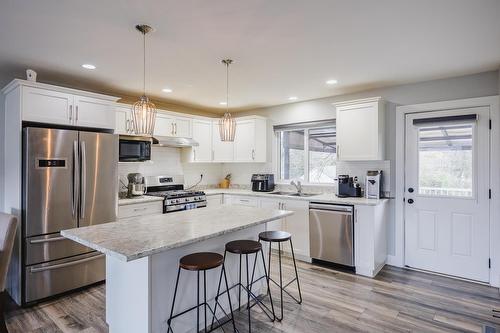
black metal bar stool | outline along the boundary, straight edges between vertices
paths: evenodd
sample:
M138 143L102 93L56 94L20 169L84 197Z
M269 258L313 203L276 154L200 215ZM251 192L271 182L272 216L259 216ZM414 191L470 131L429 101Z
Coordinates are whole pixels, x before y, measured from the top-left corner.
M168 327L167 332L173 332L171 326L172 320L189 312L195 309L197 310L197 324L196 333L199 329L199 317L200 307L204 306L204 332L210 332L220 327L229 322L232 322L234 332L237 332L235 324L226 273L223 256L217 253L209 252L201 252L184 256L180 260L170 315L169 319L167 321ZM206 295L206 271L212 269L222 266L221 271L221 280L223 275L224 277L230 310L230 314L228 315L221 305L221 309L226 317L230 318L221 323L216 316L216 312L210 306L207 302ZM177 314L173 315L179 280L181 269L197 272L197 305L192 307ZM203 303L200 303L200 272L203 272L203 280L204 290ZM207 331L207 307L212 314L212 323L210 331ZM215 299L215 310L218 304L218 295ZM217 321L217 326L213 327L214 320ZM219 281L219 289L221 283Z
M302 298L299 279L293 247L292 239L292 235L290 233L282 231L267 231L259 233L259 241L269 242L269 250L268 271L267 275L269 280L280 288L281 312L281 317L276 316L277 321L281 321L283 318L283 292L289 295L293 300L299 304L303 303L302 302ZM282 264L281 243L285 242L290 241L291 250L295 273L295 277L289 282L283 286L282 268ZM279 277L279 284L271 278L270 272L271 266L271 253L272 243L278 243ZM297 282L297 285L299 297L298 299L289 293L286 288L295 281Z
M231 287L226 291L228 294L231 289L238 287L238 310L241 310L241 290L243 289L247 294L248 326L248 332L251 333L251 315L250 311L253 306L258 305L270 320L274 322L275 318L274 308L269 288L269 281L267 273L264 254L262 250L262 246L260 242L251 240L238 240L229 242L225 245L224 260L225 260L227 252L239 255L239 282ZM267 306L252 292L252 285L262 279L265 279L267 285L270 301L271 309ZM264 275L255 280L254 279L257 260L260 251L261 256L264 269ZM246 285L242 285L242 256L245 255L246 263ZM251 279L249 275L249 255L255 254ZM222 280L222 274L220 277L216 300L225 292L220 293L220 289ZM218 302L217 301L215 308L216 311ZM251 300L253 300L254 304L251 304ZM214 320L212 320L212 325L214 324Z

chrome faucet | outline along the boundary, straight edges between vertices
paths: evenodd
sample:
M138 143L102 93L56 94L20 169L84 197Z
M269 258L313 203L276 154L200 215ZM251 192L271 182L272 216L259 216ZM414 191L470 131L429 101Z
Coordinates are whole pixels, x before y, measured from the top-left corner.
M298 180L296 183L293 179L290 183L291 185L295 186L296 189L298 194L301 195L302 191L302 185L300 181Z

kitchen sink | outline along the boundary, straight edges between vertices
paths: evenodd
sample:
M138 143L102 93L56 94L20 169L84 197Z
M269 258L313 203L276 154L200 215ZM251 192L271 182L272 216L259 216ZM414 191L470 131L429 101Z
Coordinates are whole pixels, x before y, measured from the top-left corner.
M289 192L277 191L275 192L268 193L270 194L286 196L307 197L313 196L318 194L307 193Z

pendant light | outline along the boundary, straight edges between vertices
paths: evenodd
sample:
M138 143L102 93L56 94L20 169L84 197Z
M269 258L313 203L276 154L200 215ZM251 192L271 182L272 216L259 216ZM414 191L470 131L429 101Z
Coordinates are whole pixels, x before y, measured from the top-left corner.
M156 118L156 108L146 95L146 35L153 30L149 25L137 25L136 29L143 34L143 94L137 102L133 104L132 110L132 114L134 129L136 135L151 136L154 130Z
M235 137L236 123L235 119L231 115L229 112L229 66L233 61L230 59L225 59L221 61L226 67L226 111L221 119L219 119L219 129L220 137L221 141L233 142Z

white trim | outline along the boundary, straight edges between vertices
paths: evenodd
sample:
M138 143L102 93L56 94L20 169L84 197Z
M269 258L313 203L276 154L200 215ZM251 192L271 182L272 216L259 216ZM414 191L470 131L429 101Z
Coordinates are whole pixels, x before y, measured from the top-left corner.
M331 104L335 106L337 107L340 106L346 106L359 104L368 103L372 103L376 102L383 101L383 98L381 97L371 97L373 98L368 98L353 100L346 101L340 102L335 102Z
M500 201L500 123L499 96L489 96L483 97L439 102L420 104L400 106L396 107L396 149L395 172L395 190L396 194L395 213L395 254L387 257L388 264L400 267L404 266L404 190L405 124L405 115L411 113L469 108L485 106L490 108L490 115L492 123L492 127L490 135L490 187L492 191L492 197L490 203L490 255L491 259L490 280L489 278L490 285L498 287L500 284L500 205L496 204Z

